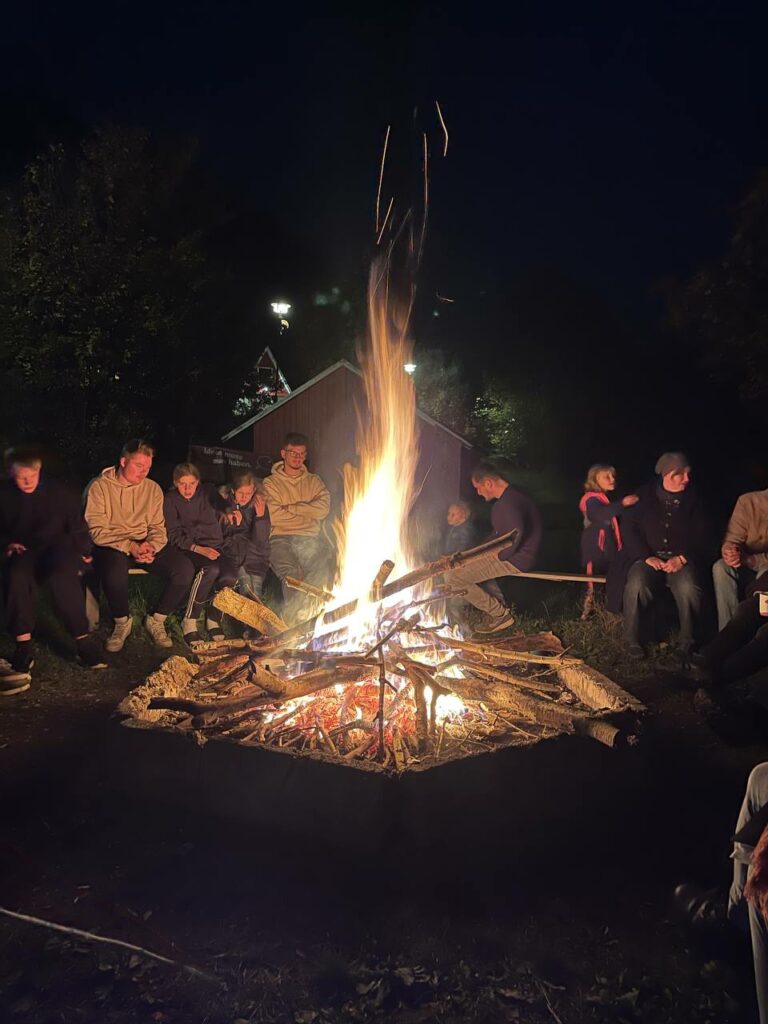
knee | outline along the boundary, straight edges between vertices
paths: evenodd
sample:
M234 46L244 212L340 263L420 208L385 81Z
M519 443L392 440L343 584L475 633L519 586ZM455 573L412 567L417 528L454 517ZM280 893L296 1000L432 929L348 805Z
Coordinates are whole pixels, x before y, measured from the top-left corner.
M716 588L734 586L737 582L737 574L736 570L729 566L723 559L720 559L713 564L712 571L713 583Z
M207 566L203 570L208 579L213 582L219 577L221 569L218 563L213 561Z
M747 785L747 799L754 809L758 809L768 803L768 762L763 762L752 769L748 778Z
M642 562L636 562L630 569L628 574L624 593L626 598L636 598L641 597L648 600L652 597L652 590L648 580L648 574L649 568Z

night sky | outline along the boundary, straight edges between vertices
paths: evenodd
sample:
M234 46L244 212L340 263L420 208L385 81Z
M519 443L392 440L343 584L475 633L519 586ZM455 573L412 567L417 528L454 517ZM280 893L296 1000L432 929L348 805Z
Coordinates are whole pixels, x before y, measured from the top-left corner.
M1 57L7 125L33 109L86 124L111 119L200 136L207 164L319 253L330 283L362 259L370 248L377 165L386 124L407 137L414 105L431 116L434 98L439 99L450 130L449 158L434 162L431 216L432 274L442 294L470 299L526 266L545 264L593 289L619 309L641 317L647 313L650 289L661 277L685 275L722 251L730 212L758 166L768 163L763 6L699 1L628 9L622 5L539 4L495 14L491 5L414 4L363 15L359 6L330 5L322 18L291 5L213 4L24 5L4 21Z

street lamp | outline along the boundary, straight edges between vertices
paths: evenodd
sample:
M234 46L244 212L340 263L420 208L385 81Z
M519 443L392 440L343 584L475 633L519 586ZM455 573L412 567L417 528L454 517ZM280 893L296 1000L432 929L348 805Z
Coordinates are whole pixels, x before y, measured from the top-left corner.
M409 375L413 375L417 367L415 363L410 362L403 365L404 371Z
M271 310L278 319L280 324L280 334L290 326L287 317L292 307L291 304L283 301L275 301L271 303Z

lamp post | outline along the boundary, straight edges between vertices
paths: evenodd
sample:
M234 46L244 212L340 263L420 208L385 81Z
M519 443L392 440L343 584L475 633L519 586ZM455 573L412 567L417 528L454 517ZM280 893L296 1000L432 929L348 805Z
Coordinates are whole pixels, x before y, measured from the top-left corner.
M404 370L408 375L412 376L415 372L417 365L414 363L410 362L404 364Z
M280 334L290 327L288 316L292 307L291 304L284 301L275 301L270 304L273 314L278 318L280 326Z

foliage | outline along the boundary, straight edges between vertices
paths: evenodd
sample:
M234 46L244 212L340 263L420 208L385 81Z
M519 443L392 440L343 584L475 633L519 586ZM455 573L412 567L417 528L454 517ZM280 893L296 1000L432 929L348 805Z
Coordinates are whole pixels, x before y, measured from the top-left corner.
M16 189L4 196L0 213L0 366L7 388L0 429L7 437L35 437L71 453L71 461L92 466L114 456L114 449L124 437L147 433L161 443L167 454L181 456L196 430L231 423L229 410L246 375L253 348L245 345L250 297L225 261L216 255L212 237L229 215L223 198L198 174L194 144L156 140L143 130L108 126L97 130L78 146L53 145L30 165Z
M737 388L741 398L750 407L768 395L768 171L764 171L739 205L725 254L716 264L696 274L682 291L671 296L670 309L672 323L689 335L692 342L703 348L704 361L712 376Z
M475 400L472 416L474 433L479 442L495 453L522 467L546 463L547 415L546 403L539 396L529 390L517 387L502 379L489 377L485 382L482 392Z
M469 386L464 368L456 361L448 361L438 349L428 349L417 352L414 379L418 405L425 412L439 422L460 434L465 435L470 428L471 398Z

